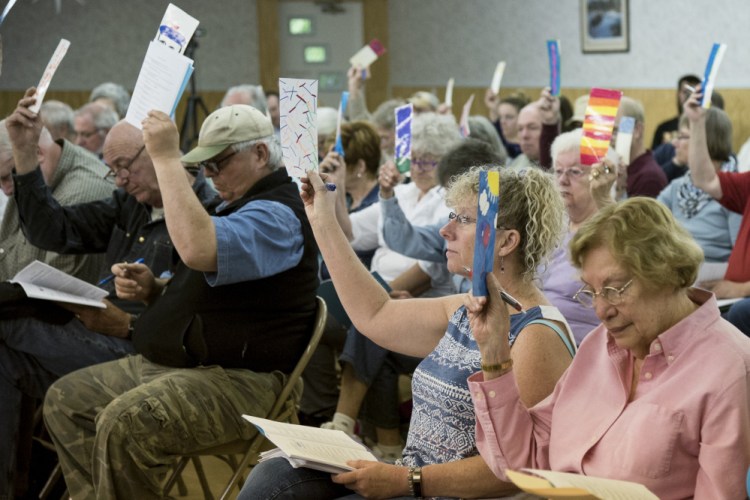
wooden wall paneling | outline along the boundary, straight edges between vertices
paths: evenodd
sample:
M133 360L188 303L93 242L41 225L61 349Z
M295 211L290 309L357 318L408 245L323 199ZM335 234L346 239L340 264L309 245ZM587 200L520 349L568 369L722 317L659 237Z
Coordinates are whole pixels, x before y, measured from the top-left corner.
M364 0L363 4L364 44L376 38L383 44L386 50L390 50L388 20L389 13L387 0ZM389 88L390 84L389 66L390 67L388 52L387 52L375 62L371 70L370 78L367 83L367 96L368 108L373 112L380 103L390 98Z
M277 90L280 73L280 33L278 9L279 0L257 0L257 17L258 31L256 35L258 38L260 82L265 90Z

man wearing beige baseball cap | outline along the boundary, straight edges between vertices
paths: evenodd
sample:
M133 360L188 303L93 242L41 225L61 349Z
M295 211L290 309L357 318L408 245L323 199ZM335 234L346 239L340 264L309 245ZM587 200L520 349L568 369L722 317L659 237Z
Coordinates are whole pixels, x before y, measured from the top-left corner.
M203 123L196 148L180 158L178 129L167 115L153 110L143 122L144 144L153 162L161 191L167 228L179 258L170 281L156 280L145 265L113 266L118 297L145 301L149 305L133 325L132 336L137 355L87 368L59 379L47 394L45 420L60 454L60 463L72 498L161 498L162 472L182 455L255 435L256 430L239 416L244 413L265 417L281 388L283 373L291 371L309 340L316 311L317 249L297 188L281 165L281 154L270 120L252 106L234 105L214 111ZM183 163L201 165L221 196L207 211L192 191L184 173Z

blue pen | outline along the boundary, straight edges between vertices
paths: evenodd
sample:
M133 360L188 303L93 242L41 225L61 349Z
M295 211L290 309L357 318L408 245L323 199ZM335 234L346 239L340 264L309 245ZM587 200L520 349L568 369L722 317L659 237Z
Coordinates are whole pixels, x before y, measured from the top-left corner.
M97 285L97 286L101 286L113 280L116 276L113 274L111 274L100 281ZM144 263L144 258L140 258L135 260L133 263L136 264L140 264Z

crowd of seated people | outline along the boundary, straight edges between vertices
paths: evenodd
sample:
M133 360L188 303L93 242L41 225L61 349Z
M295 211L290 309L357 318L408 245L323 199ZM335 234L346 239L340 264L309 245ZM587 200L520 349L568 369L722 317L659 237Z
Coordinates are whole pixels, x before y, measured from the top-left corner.
M130 96L120 84L104 83L77 110L60 101L47 101L35 114L36 89L30 88L0 125L0 399L0 499L12 498L24 398L39 400L70 498L163 498L166 477L180 457L257 434L241 414L265 416L311 337L319 281L329 279L353 325L346 331L329 316L325 334L304 375L304 391L296 396L310 423L365 436L380 462L351 462L352 471L334 475L292 466L281 457L255 465L240 494L241 499L294 498L499 497L518 493L505 471L533 467L632 481L645 485L660 498L743 498L750 459L750 179L732 150L732 122L720 107L702 108L700 80L688 74L678 82L678 116L659 125L647 150L644 105L624 94L614 124L613 151L622 117L636 121L627 163L613 154L590 166L581 162L582 123L587 96L578 97L574 113L568 101L544 88L536 102L519 92L485 93L488 116L469 117L469 137L462 138L453 112L427 90L367 106L368 69L353 67L348 72L349 105L341 126L335 107L318 107L319 169L294 183L284 168L279 140L279 94L248 83L228 88L220 107L205 120L195 149L180 152L178 129L168 115L152 110L138 129L124 120ZM6 280L36 259L107 290L103 308L31 301ZM481 170L498 171L501 185L492 273L487 276L488 297L470 293ZM414 107L411 171L399 172L394 163L395 108L407 103ZM722 279L696 282L703 263L728 265ZM398 375L411 375L409 417L404 420ZM504 290L524 305L522 314L501 300ZM388 292L370 273L377 272L392 289ZM344 153L333 150L337 133ZM720 309L717 298L735 301Z

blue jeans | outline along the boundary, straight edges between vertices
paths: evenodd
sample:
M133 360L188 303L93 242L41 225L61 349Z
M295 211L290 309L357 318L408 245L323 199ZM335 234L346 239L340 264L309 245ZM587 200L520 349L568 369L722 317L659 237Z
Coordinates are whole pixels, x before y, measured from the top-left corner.
M26 394L34 398L43 398L48 387L59 377L81 368L122 357L135 351L129 340L107 336L90 331L77 318L61 325L51 324L31 317L0 321L0 444L0 500L5 496L12 497L12 474L14 469L19 426L20 410L22 395Z
M284 458L275 458L258 464L253 468L236 500L269 500L274 499L325 500L342 497L351 494L352 491L341 485L332 482L330 473L304 468L295 469Z
M398 374L413 373L423 358L408 356L385 349L366 337L352 326L348 332L343 352L340 357L341 363L348 363L354 368L355 376L368 386L368 392L363 403L361 411L361 418L365 421L381 428L390 429L398 428L400 424L398 386Z
M326 500L333 498L351 500L363 498L342 485L332 482L330 473L304 468L293 468L285 458L276 458L258 464L253 468L240 493L236 500L317 500L315 499ZM401 497L406 499L411 497Z

